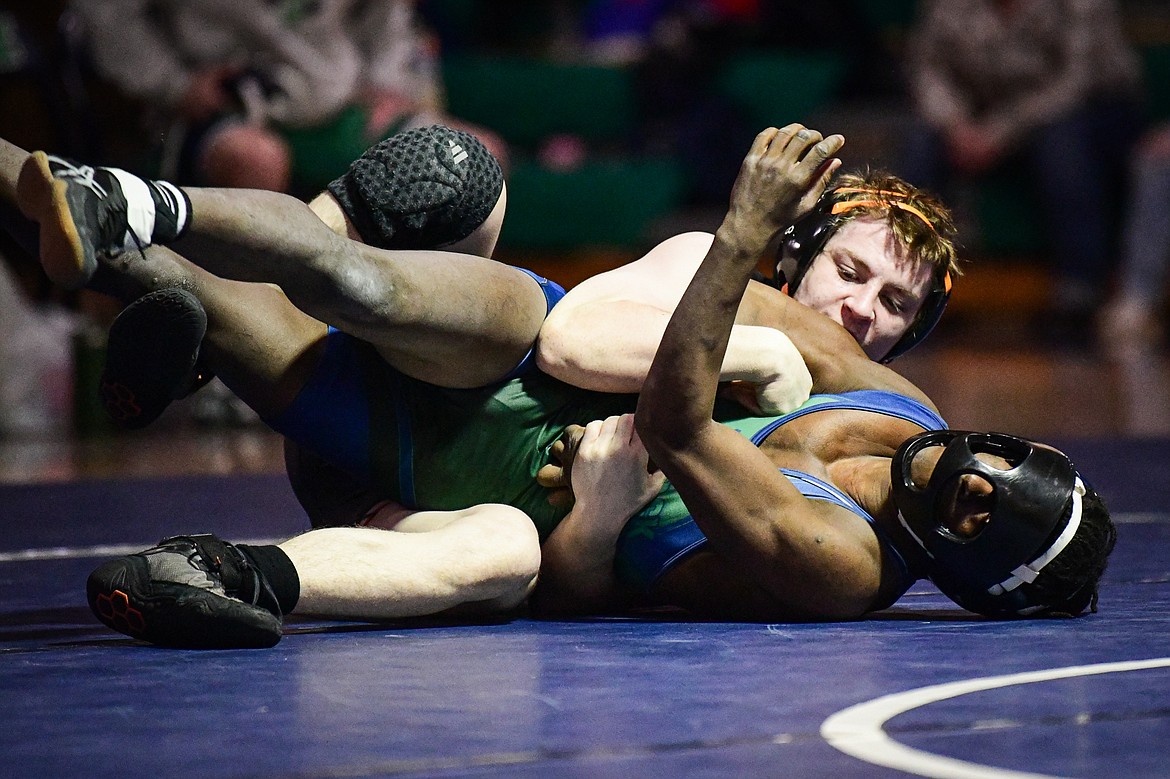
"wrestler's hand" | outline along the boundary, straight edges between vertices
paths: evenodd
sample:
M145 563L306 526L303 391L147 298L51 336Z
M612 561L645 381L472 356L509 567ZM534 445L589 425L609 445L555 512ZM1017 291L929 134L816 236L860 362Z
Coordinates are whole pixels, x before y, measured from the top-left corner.
M560 508L567 508L573 505L574 499L571 487L571 471L578 447L585 431L585 427L578 425L569 425L550 449L554 462L544 466L538 471L536 478L539 485L551 491L547 499L551 505Z
M733 400L756 416L781 416L789 413L808 400L812 381L805 382L800 377L784 376L772 382L758 384L750 381L733 381L720 384L719 396Z
M764 243L812 208L825 189L833 173L842 163L835 156L845 143L842 135L823 137L821 133L798 124L791 124L781 129L769 128L759 134L742 164L732 191L731 204L727 217L733 227Z
M608 466L617 471L622 468L621 461L607 461L603 451L606 447L620 450L624 458L641 457L640 469L636 473L646 475L650 486L657 485L651 495L655 494L664 479L648 461L644 448L633 429L633 415L627 415L591 422L589 427L570 424L549 450L555 461L543 467L537 473L536 481L550 491L548 499L550 504L559 508L568 508L574 504L575 497L592 488L600 472ZM590 426L592 431L589 436L588 460L586 476L574 478L573 472ZM620 436L618 419L621 431L629 430L630 441L624 446L616 445Z
M631 516L652 499L663 486L666 477L659 471L649 472L649 456L635 430L633 413L588 423L578 444L571 474L573 493L576 499L574 514L589 516L594 524L603 523L616 534Z
M720 395L734 400L756 415L777 416L790 412L806 401L813 386L812 376L801 353L787 335L773 328L745 325L733 327L721 373L729 380L720 386Z
M571 481L576 494L576 504L544 542L541 549L542 562L538 586L533 594L535 610L547 612L598 613L609 609L625 600L617 584L614 565L618 538L630 517L655 496L665 482L661 472L650 472L647 453L635 431L632 414L607 418L569 432L564 450L571 454Z

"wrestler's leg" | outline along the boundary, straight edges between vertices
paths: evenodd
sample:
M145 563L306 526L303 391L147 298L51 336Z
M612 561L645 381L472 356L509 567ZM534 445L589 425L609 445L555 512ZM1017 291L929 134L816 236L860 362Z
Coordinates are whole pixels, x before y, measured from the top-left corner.
M397 522L393 530L364 527L321 528L279 544L296 568L300 581L300 597L293 612L356 619L386 619L447 613L496 613L512 610L522 603L534 586L540 563L539 541L532 521L519 510L499 504L488 504L451 512L416 512Z
M540 563L539 541L532 523L518 510L502 505L486 505L455 512L418 512L399 522L403 531L358 527L317 529L276 546L234 545L210 535L172 537L147 550L107 561L92 572L87 582L87 599L96 617L114 630L161 645L189 648L269 647L279 642L284 613L314 614L333 618L376 620L435 615L460 615L510 612L522 603L534 586Z
M475 137L438 126L414 130L386 139L367 150L309 204L309 209L335 233L384 249L443 247L444 251L490 257L500 234L506 202L502 173L494 157ZM121 426L134 429L149 424L175 399L195 390L214 375L205 358L196 362L201 346L203 309L179 291L164 290L137 300L119 316L111 330L102 397L105 407ZM451 156L456 147L465 157ZM282 187L258 187L279 191Z
M447 251L490 257L500 233L505 205L502 171L490 152L473 136L439 126L415 129L381 141L366 151L308 207L334 232L382 248L421 248L441 245ZM167 288L138 299L145 289L124 286L108 289L97 286L124 301L136 298L111 327L106 369L102 377L102 402L121 427L140 428L155 420L175 398L184 396L216 375L205 356L200 358L206 317L200 305L182 292ZM38 254L36 224L25 220L15 207L16 178L27 152L0 140L0 193L9 199L12 208L0 207L0 222L34 255Z
M193 188L185 190L191 201L191 225L173 247L216 275L246 281L268 281L280 286L297 308L375 346L383 357L405 374L445 387L474 387L499 379L513 369L530 350L548 307L541 287L532 277L516 269L475 256L439 251L384 251L338 236L297 199L271 192Z
M159 225L180 238L171 241L177 250L216 275L237 280L277 283L293 303L311 316L373 344L388 361L407 374L428 382L453 387L476 387L504 377L528 354L548 308L542 285L524 272L477 257L433 251L381 251L336 235L305 204L289 196L255 190L190 189L182 192L170 184L148 185L123 172L88 169L35 153L23 164L17 190L22 211L40 223L41 260L67 281L84 280L97 255L121 247L119 267L127 270L140 253L133 244L158 238ZM150 216L132 232L120 213ZM112 210L108 205L116 198L130 198Z
M207 315L207 330L200 353L207 365L247 404L265 419L277 416L287 408L308 379L321 356L327 327L292 305L276 286L224 280L203 270L167 248L155 246L129 261L103 260L91 283L98 289L116 293L125 302L153 290L179 288L197 297Z

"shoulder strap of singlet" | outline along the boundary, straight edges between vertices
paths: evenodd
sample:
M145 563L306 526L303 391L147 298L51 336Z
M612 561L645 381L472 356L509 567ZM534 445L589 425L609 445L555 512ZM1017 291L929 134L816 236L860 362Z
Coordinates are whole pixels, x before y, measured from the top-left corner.
M899 567L904 579L913 579L909 567L905 559L882 528L878 525L871 515L845 493L831 484L809 474L780 467L780 472L784 474L806 498L833 503L848 510L860 517L870 524L878 538Z
M786 415L773 419L751 435L752 442L758 445L780 426L798 417L824 410L858 410L882 414L914 423L926 430L938 430L947 428L946 422L935 412L920 402L905 396L886 391L874 390L862 390L838 394L816 394L795 410Z

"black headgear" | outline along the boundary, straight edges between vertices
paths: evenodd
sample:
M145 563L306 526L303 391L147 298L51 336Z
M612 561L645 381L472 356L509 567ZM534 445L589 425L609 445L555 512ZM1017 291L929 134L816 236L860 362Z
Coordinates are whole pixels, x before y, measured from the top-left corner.
M794 295L814 259L843 222L842 215L854 208L886 204L914 214L934 230L933 224L916 208L902 201L906 197L898 192L851 187L839 187L826 191L812 209L783 233L780 250L781 254L776 279L779 284L786 284L788 295ZM921 307L917 316L903 335L879 361L885 364L909 350L927 337L942 316L950 295L952 282L949 270L940 267L933 275L931 288Z
M892 488L899 519L930 558L930 578L942 592L966 609L991 616L1029 616L1051 605L1032 583L1043 568L1064 550L1079 528L1084 485L1067 455L1007 434L943 430L916 435L902 444L892 460ZM946 506L939 506L945 491L962 474L976 474L993 485L991 519L974 538L960 538L946 527ZM917 453L930 446L945 446L925 488L916 486L911 479L911 465ZM1004 470L978 460L977 452L1003 457L1012 466Z

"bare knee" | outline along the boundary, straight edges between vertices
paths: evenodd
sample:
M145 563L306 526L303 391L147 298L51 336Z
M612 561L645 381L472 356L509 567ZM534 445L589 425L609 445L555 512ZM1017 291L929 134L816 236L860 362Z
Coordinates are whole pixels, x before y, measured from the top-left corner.
M490 551L492 562L486 569L491 571L489 588L479 605L491 610L509 610L518 606L527 598L534 586L540 567L540 545L538 533L531 519L523 511L501 504L486 504L472 509L474 516L467 518L475 529L466 536L473 548Z
M287 145L279 136L264 128L245 125L233 125L217 133L203 154L201 161L202 171L209 183L216 186L261 189L283 192L289 188L291 173L291 153Z

